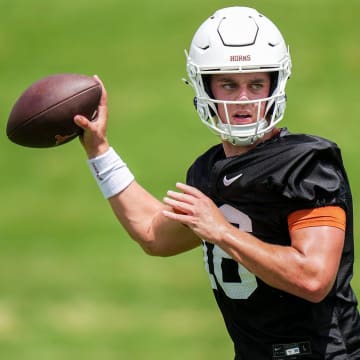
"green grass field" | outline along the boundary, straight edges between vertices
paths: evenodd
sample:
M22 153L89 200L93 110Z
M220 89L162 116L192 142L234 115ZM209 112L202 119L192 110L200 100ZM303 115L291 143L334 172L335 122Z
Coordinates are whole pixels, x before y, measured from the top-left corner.
M185 49L198 25L217 8L237 4L220 0L146 1L87 1L3 0L0 27L0 132L1 171L0 184L0 359L17 360L174 359L232 359L232 348L211 292L200 249L174 258L161 259L145 256L117 223L88 170L83 151L76 140L57 149L25 149L10 143L5 136L7 116L16 98L33 81L52 73L69 72L100 75L108 89L110 109L109 140L129 164L139 181L160 198L178 181L184 180L185 171L197 155L217 140L200 122L192 106L192 90L183 85L181 78L185 76ZM359 157L358 88L360 69L359 24L354 14L360 13L360 1L316 0L249 0L238 3L258 8L278 24L290 45L293 61L293 75L288 84L288 109L283 125L296 132L309 132L333 139L340 145L353 189L356 243L359 239L360 189ZM360 297L360 246L358 246L353 286Z

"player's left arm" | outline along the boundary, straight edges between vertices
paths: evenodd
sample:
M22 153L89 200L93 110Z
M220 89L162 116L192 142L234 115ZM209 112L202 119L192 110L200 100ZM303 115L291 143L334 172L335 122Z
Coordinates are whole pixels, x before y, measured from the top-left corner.
M345 231L337 227L321 225L301 228L290 232L291 242L291 247L295 253L296 262L296 266L295 270L299 271L298 274L292 272L293 284L289 289L299 293L299 297L303 291L304 293L303 297L307 296L309 301L318 302L323 300L330 291L334 284L338 271L345 239Z
M182 192L170 191L164 201L178 212L164 211L165 216L189 226L199 237L220 247L234 259L263 281L269 285L305 299L312 302L320 302L330 291L335 281L338 270L344 243L345 233L341 226L337 227L332 223L321 226L307 222L301 225L300 219L294 220L290 228L291 246L285 246L266 243L255 237L251 234L237 229L226 220L219 209L209 198L193 187L183 184L176 185Z

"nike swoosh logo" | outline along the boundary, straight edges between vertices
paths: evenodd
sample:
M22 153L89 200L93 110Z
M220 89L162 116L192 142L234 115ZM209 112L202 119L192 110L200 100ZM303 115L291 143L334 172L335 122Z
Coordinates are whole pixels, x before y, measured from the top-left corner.
M226 175L224 176L223 181L223 182L226 187L229 186L235 181L240 178L243 174L242 173L238 174L238 175L228 179Z

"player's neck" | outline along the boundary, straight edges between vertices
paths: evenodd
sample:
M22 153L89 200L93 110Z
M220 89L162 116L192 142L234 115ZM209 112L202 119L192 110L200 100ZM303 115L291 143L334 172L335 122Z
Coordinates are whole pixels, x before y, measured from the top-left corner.
M224 150L226 157L230 157L242 155L242 154L246 153L251 150L259 144L271 138L275 135L279 133L280 129L274 128L273 130L268 133L263 136L263 137L253 144L245 146L237 146L225 141L222 142Z

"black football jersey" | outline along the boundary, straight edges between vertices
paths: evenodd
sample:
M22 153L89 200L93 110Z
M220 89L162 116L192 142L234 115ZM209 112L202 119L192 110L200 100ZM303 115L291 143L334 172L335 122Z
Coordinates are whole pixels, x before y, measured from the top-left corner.
M360 359L360 321L356 299L350 284L353 272L354 251L353 246L353 218L351 192L339 149L334 143L318 137L289 133L285 128L278 135L240 156L226 158L221 144L213 147L195 161L188 171L187 183L201 190L215 202L229 222L240 229L251 233L264 242L287 246L291 244L287 220L288 215L296 210L326 206L339 206L346 211L346 237L340 266L335 284L326 298L319 303L313 303L267 285L217 246L203 240L203 246L205 265L215 297L234 345L237 360L338 359Z

